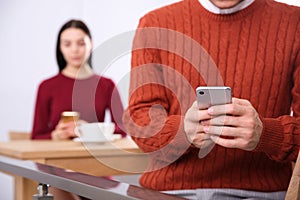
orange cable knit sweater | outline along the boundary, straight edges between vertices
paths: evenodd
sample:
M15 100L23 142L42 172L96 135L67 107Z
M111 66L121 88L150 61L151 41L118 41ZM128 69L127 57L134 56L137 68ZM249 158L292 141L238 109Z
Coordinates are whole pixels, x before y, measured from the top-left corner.
M139 28L145 28L137 31L133 48L129 107L123 117L128 131L142 150L148 153L151 160L148 171L142 175L140 182L144 187L160 190L191 189L196 188L232 188L262 191L275 191L286 190L291 176L291 161L296 159L300 142L300 9L269 0L257 0L247 8L237 13L226 15L216 15L205 10L197 0L186 0L158 9L147 14L140 21ZM255 150L250 152L237 149L229 149L216 145L213 149L205 158L198 159L198 149L188 143L183 128L183 118L187 110L195 100L195 88L200 85L222 85L231 86L234 97L248 99L259 113L264 127L260 141ZM289 116L292 107L294 117Z

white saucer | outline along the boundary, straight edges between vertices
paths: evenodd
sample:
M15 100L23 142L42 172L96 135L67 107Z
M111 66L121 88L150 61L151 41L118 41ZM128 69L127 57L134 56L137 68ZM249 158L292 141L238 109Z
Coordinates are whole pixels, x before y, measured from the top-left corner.
M120 139L123 137L119 134L113 134L111 138L104 140L84 140L84 141L80 138L78 137L73 139L74 142L78 142L89 143L102 143L111 142L118 139Z

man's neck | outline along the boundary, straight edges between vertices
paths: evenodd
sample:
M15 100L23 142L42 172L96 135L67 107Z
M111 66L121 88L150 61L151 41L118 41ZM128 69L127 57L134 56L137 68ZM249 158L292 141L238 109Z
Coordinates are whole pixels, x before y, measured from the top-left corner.
M247 7L255 1L253 0L244 0L239 3L233 7L225 9L223 9L219 8L213 4L210 0L199 0L200 4L207 10L213 13L218 14L231 14L239 11Z

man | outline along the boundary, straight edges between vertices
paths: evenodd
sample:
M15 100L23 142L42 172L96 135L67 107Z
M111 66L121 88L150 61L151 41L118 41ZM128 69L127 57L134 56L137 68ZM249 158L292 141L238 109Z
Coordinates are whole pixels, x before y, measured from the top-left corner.
M141 149L148 154L151 160L148 170L141 176L140 183L144 187L176 194L193 199L252 199L284 199L292 172L291 161L295 161L299 150L300 138L300 9L270 0L186 0L149 12L140 21L133 47L129 106L123 117L127 130ZM231 87L233 98L231 104L213 106L202 110L197 107L195 89L200 85L217 86L225 85Z

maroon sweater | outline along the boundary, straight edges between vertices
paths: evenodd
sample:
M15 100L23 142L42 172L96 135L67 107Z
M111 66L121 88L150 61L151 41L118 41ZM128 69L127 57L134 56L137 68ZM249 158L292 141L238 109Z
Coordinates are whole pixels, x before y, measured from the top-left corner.
M198 0L186 0L158 9L147 14L140 21L139 28L152 27L160 27L161 29L138 30L135 39L132 56L132 65L129 107L123 118L128 132L133 135L136 142L144 152L148 152L151 159L149 170L142 175L140 182L145 187L160 190L191 189L196 188L232 188L262 191L275 191L286 190L291 176L291 161L295 160L299 150L300 138L300 8L289 6L269 0L257 0L248 7L236 13L227 15L218 15L210 13L202 7ZM203 159L198 158L198 149L188 143L183 128L183 119L187 110L196 99L195 94L196 87L202 85L223 85L230 86L235 97L249 100L258 112L263 123L263 129L259 144L254 151L245 151L238 149L231 149L216 145L210 153ZM292 107L294 116L289 116ZM208 52L212 60L204 53Z
M121 130L122 124L121 118L123 113L123 106L118 92L113 81L109 79L95 75L89 78L81 80L78 80L67 77L60 73L59 74L44 81L39 85L36 101L32 134L32 139L51 139L51 133L55 128L59 121L63 111L78 111L80 114L80 119L90 122L104 122L105 110L109 109L112 116L111 120L117 124L115 133L119 133L125 136L125 132Z

